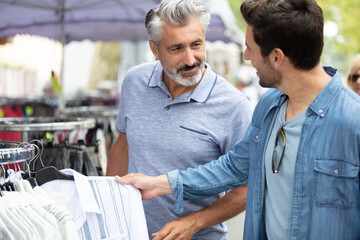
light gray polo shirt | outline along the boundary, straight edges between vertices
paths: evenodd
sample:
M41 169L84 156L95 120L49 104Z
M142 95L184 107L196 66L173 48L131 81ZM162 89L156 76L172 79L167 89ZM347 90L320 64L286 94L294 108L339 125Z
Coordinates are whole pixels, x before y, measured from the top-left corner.
M129 70L123 82L118 116L116 122L116 126L119 131L126 134L129 147L129 172L138 172L150 175L166 174L166 172L177 169L181 170L209 162L232 149L234 144L242 138L250 122L251 112L248 100L242 93L220 76L214 73L208 65L204 76L194 91L180 95L177 99L172 99L162 77L163 69L159 61L139 65ZM174 212L174 195L162 196L155 199L143 201L149 231L149 235L158 231L168 222L211 205L218 200L220 196L216 196L199 201L184 201L184 211L181 215ZM226 239L227 230L222 223L210 228L199 231L195 236L199 239Z

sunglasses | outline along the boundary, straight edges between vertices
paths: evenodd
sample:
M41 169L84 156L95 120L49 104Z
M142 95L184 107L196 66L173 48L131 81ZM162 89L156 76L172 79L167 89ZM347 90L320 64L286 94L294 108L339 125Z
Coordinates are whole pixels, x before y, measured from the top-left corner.
M360 78L360 75L358 74L351 74L351 76L350 74L348 78L350 82L354 82L357 81L358 78Z
M283 124L281 125L276 137L274 149L272 159L272 169L273 173L278 173L280 169L281 164L283 159L284 154L286 145L286 136L283 128ZM276 148L277 148L278 142L283 146L281 147L283 147L281 152L280 159L278 160ZM284 141L279 141L282 139ZM282 144L280 143L283 142Z

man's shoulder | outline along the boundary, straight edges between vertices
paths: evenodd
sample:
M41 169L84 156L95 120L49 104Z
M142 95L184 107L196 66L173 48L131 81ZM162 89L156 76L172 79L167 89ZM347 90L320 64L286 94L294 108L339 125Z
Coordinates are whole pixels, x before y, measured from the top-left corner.
M158 63L157 61L153 62L149 62L140 64L133 67L128 70L125 76L123 83L122 82L123 87L128 88L132 88L136 87L137 88L143 86L147 86L151 78L156 70L156 67Z
M229 99L236 99L241 100L245 97L246 99L246 96L232 84L227 80L223 77L219 75L217 75L216 77L216 81L213 90L214 93L228 98Z
M353 90L346 86L343 86L342 89L343 92L346 93L347 97L346 95L347 99L346 100L350 102L352 104L358 108L360 107L360 96L355 92Z
M128 71L126 75L129 76L135 75L138 76L146 76L150 77L155 69L155 68L158 63L158 61L151 61L153 62L148 62L144 63L131 67Z
M359 122L358 119L360 119L360 96L354 92L354 91L349 88L345 86L344 85L341 89L341 94L339 94L337 98L333 100L334 109L337 111L338 115L342 116L342 117L345 121L347 120L351 121L354 120L358 126Z

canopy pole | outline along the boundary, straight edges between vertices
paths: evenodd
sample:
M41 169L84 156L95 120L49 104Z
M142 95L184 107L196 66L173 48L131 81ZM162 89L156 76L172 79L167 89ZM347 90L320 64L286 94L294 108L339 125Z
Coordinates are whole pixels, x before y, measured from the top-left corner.
M61 82L61 89L60 93L58 97L58 106L59 110L63 110L65 107L64 88L65 87L64 80L64 65L66 39L65 26L65 12L66 0L63 0L60 14L61 34L61 43L62 47L61 52L61 66L60 70Z

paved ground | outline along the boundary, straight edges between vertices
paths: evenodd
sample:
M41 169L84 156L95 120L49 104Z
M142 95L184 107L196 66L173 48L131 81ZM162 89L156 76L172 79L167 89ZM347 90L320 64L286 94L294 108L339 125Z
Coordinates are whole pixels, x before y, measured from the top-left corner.
M242 240L243 238L243 230L245 215L245 211L235 217L226 222L227 226L229 230L229 235L228 240Z

